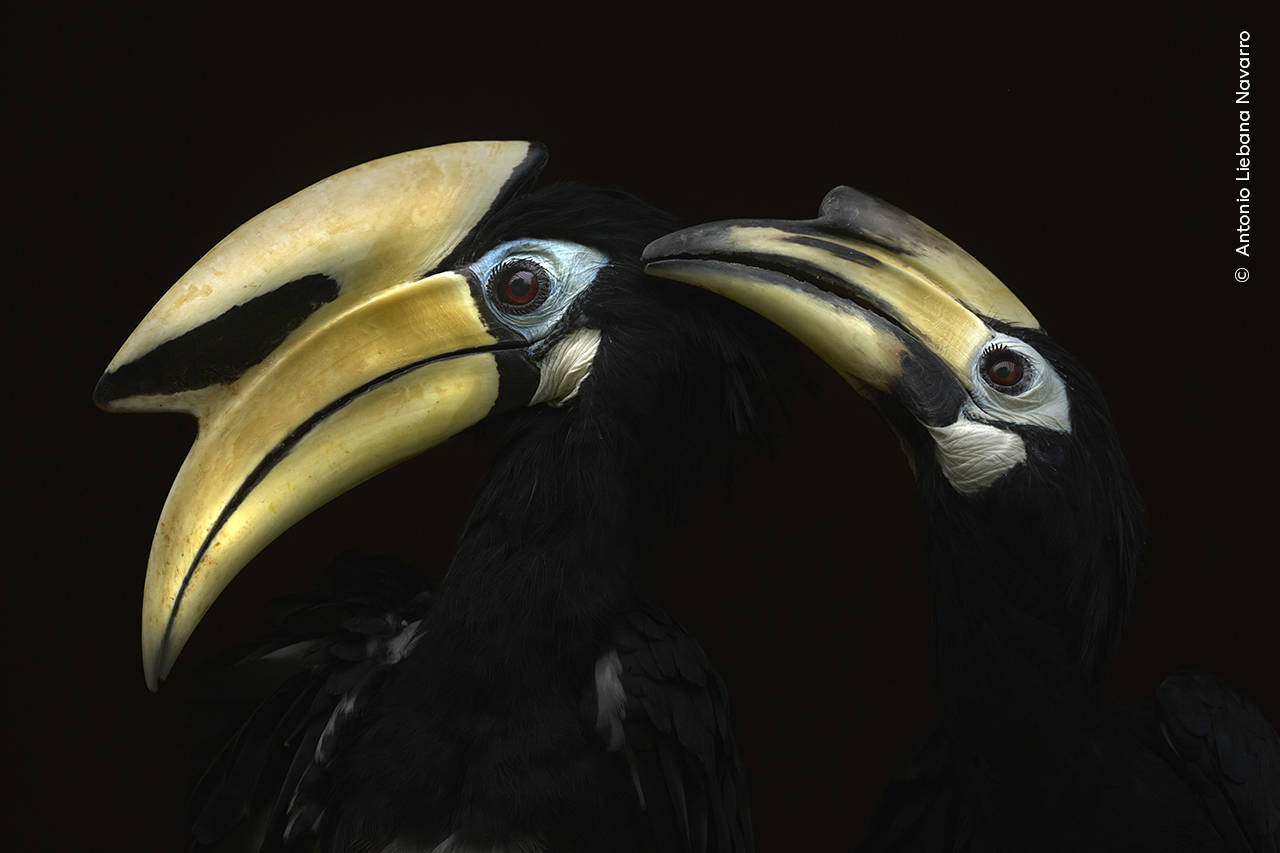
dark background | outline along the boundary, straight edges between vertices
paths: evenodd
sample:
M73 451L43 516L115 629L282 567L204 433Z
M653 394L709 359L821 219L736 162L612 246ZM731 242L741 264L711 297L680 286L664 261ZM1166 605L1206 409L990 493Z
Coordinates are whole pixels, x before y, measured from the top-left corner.
M1249 28L1262 77L1280 52L1257 14L1223 8L1202 18L936 15L923 7L873 13L852 3L817 14L794 2L755 15L742 9L551 12L532 4L459 11L362 3L338 13L307 6L192 12L61 9L7 23L8 206L9 464L6 709L5 819L14 848L177 850L194 734L183 719L187 676L212 651L260 633L259 608L267 596L308 587L317 568L347 546L391 553L440 571L492 449L467 435L336 500L270 545L211 611L158 696L145 691L139 659L139 610L149 539L169 484L195 431L179 417L107 416L90 405L91 387L120 344L167 287L227 232L276 201L333 172L387 154L456 140L523 137L547 142L553 158L544 178L616 184L693 222L740 216L811 218L829 188L845 182L894 202L949 235L997 273L1101 380L1148 506L1150 566L1111 681L1123 700L1148 701L1164 676L1185 667L1210 670L1252 695L1272 721L1280 720L1276 570L1274 210L1261 179L1280 162L1269 133L1275 102L1265 87L1253 100L1255 258L1242 265L1235 248L1236 36ZM886 780L933 717L931 629L912 481L892 436L848 389L814 363L822 394L798 400L775 455L750 454L731 493L713 488L668 545L658 584L665 602L699 638L729 685L749 773L760 850L842 846L862 834Z

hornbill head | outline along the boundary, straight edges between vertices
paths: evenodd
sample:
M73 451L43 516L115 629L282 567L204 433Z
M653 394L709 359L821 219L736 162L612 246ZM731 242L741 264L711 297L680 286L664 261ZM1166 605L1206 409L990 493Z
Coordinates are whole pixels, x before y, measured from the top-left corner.
M828 193L817 219L804 221L737 220L697 226L665 236L645 249L648 273L693 284L728 297L771 319L825 359L883 414L899 436L917 479L922 508L931 529L932 560L953 563L979 555L1008 596L1040 596L1052 619L1071 634L1081 668L1095 675L1112 651L1128 612L1141 551L1140 508L1105 405L1095 381L1048 335L1021 301L981 264L941 233L893 206L846 186Z
M409 152L364 164L317 183L255 217L218 244L169 290L118 352L96 388L94 402L108 411L180 411L196 416L200 430L163 507L151 551L145 588L142 641L146 679L152 689L165 677L202 615L239 570L281 532L338 494L488 417L541 403L570 408L594 364L611 308L592 308L584 295L643 277L638 255L645 244L674 227L671 218L622 194L566 184L524 193L546 158L542 146L523 142L470 142Z

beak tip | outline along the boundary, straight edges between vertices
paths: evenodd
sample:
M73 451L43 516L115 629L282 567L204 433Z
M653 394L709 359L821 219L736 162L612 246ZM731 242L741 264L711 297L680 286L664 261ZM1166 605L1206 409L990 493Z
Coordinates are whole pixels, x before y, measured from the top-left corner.
M92 401L99 409L109 412L114 411L113 403L116 398L113 387L113 376L112 372L106 372L100 378L94 388L92 395Z
M143 658L144 677L148 688L152 693L158 692L159 682L166 680L177 657L168 649L144 649Z
M158 692L158 684L160 680L159 668L154 657L145 653L143 663L144 673L144 677L148 690L153 693Z
M644 263L667 259L672 255L680 253L687 243L684 231L678 231L659 238L650 243L643 251L641 259Z
M727 232L741 223L735 221L706 223L679 230L656 239L647 246L642 254L642 261L646 263L669 260L685 255L703 255L714 254L723 248Z
M158 691L158 684L167 677L174 661L171 644L166 639L164 630L157 632L144 622L141 647L144 678L148 688L153 693ZM170 621L166 619L161 623L166 625Z

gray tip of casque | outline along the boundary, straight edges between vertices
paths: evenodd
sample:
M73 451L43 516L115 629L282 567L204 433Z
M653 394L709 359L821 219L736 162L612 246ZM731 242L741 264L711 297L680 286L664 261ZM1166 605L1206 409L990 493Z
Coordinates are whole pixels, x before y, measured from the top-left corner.
M876 243L899 253L909 255L917 253L922 246L950 245L949 240L910 214L874 196L846 186L841 186L830 191L823 200L817 222L821 226Z

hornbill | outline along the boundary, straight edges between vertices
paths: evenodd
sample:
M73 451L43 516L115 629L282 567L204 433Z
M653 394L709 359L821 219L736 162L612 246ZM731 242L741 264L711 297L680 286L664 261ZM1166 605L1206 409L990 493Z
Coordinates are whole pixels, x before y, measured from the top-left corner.
M747 794L723 685L694 640L648 596L645 569L656 536L742 437L761 437L785 383L790 342L766 321L713 295L643 276L642 247L675 227L672 218L620 192L569 184L529 188L546 155L537 143L491 142L440 146L377 160L330 177L258 215L218 244L164 296L120 350L96 388L95 402L111 411L182 411L199 418L199 433L161 513L148 568L142 620L146 682L155 690L208 606L238 571L275 536L336 494L484 419L501 418L505 438L438 589L427 596L396 563L347 557L326 580L326 596L295 599L277 615L282 634L244 660L295 667L223 750L197 789L191 822L198 849L365 851L750 851L752 843Z
M1280 742L1254 705L1227 685L1204 673L1182 672L1163 682L1153 707L1126 708L1108 694L1104 673L1126 620L1144 551L1140 501L1096 381L1046 333L1022 302L977 261L935 230L884 202L844 186L829 193L815 221L738 220L698 226L663 237L646 249L647 272L710 289L768 316L836 368L885 417L899 438L916 478L919 504L929 532L928 570L935 627L939 721L888 789L862 851L1027 850L1276 851L1280 832Z

